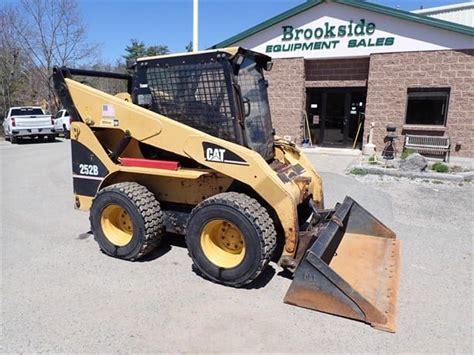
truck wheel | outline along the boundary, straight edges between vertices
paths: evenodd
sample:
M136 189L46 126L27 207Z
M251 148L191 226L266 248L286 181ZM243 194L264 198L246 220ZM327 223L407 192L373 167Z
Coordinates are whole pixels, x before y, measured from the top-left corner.
M17 144L18 142L18 138L12 135L11 137L10 135L10 140L11 144Z
M47 141L50 142L54 142L56 140L56 136L54 135L48 135L47 137Z
M65 139L70 139L70 133L66 126L66 124L63 124L63 135Z
M125 182L115 184L105 188L99 192L93 201L90 213L92 232L102 251L111 256L128 260L136 260L153 250L161 241L164 230L164 217L159 204L155 197L146 187L134 182Z
M236 287L243 286L255 280L268 264L276 247L276 233L273 222L265 208L260 205L258 201L244 194L231 192L216 195L205 200L196 206L193 210L187 225L186 243L196 270L205 277L215 282Z

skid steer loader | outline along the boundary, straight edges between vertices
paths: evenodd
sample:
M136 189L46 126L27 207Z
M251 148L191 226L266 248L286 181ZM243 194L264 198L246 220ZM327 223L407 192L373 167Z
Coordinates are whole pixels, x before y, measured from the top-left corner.
M160 242L165 231L184 235L195 270L204 277L215 282L236 287L247 285L259 276L272 258L293 274L293 281L284 299L287 303L363 321L383 330L395 332L397 295L399 284L399 243L392 231L349 197L332 209L324 209L321 178L306 157L294 144L276 136L271 121L266 82L263 73L272 67L271 57L240 48L228 48L194 53L141 58L130 66L131 75L56 67L53 76L55 89L65 109L70 113L73 183L76 209L89 210L92 232L102 251L111 256L128 260L135 260L152 251ZM83 76L123 80L128 91L112 95L81 82Z

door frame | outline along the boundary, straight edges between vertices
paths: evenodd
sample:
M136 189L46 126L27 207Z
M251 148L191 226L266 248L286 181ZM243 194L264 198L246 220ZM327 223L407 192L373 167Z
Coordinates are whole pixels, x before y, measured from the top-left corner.
M349 131L349 124L350 114L352 95L354 92L367 94L367 87L344 87L324 88L310 87L305 90L319 91L321 95L321 105L319 125L319 145L324 147L325 146L329 146L324 142L325 122L326 124L327 94L330 93L345 93L344 102L343 130L343 141L341 145L333 144L328 145L331 146L336 146L344 148L347 146L348 135Z

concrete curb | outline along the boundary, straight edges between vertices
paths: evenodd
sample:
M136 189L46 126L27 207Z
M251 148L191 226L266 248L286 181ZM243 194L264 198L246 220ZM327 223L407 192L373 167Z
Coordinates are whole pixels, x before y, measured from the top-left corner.
M474 180L474 171L469 171L467 172L461 172L457 174L464 177L464 180Z
M306 154L315 154L328 155L347 156L351 156L358 157L362 155L362 152L358 149L349 149L337 148L315 147L303 147L299 146L298 148L303 152Z
M349 175L352 168L357 168L365 170L368 174L379 175L384 175L398 177L405 177L413 179L415 178L456 182L460 183L461 182L474 180L474 172L449 173L427 172L412 172L402 171L397 169L385 168L375 166L367 165L352 165L349 169Z

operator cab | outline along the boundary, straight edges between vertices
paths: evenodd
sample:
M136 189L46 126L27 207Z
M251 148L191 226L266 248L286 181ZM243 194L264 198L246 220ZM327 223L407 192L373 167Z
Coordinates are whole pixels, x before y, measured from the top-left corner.
M271 69L271 57L240 48L231 48L196 53L139 58L133 65L134 69L132 89L132 100L136 104L216 137L245 146L257 152L267 161L274 159L273 138L274 132L271 121L267 90L267 84L262 71Z

